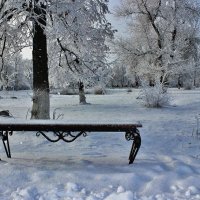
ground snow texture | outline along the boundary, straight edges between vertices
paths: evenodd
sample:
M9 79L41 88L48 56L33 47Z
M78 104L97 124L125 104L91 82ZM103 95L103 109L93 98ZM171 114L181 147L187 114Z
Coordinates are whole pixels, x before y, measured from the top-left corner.
M200 138L196 133L196 123L195 116L200 113L200 89L188 91L174 89L170 89L170 93L172 97L171 105L161 109L145 109L137 97L139 90L134 90L128 93L127 90L108 90L107 95L87 95L87 101L92 104L86 105L78 105L78 96L73 96L51 95L51 117L55 107L57 115L63 114L63 120L75 121L80 120L84 120L94 122L119 122L126 121L134 123L140 121L144 127L140 129L142 140L142 145L137 157L133 165L128 165L128 157L131 146L131 142L125 140L123 133L88 133L87 138L81 137L74 142L69 144L62 142L54 143L50 143L41 136L36 138L35 133L14 133L10 140L12 155L12 159L7 159L4 151L3 144L0 145L0 156L2 160L0 162L0 199L3 200L200 200ZM31 107L31 93L24 91L19 92L1 92L0 106L0 110L9 110L16 119L24 119L30 116L29 111ZM9 98L16 95L17 99Z

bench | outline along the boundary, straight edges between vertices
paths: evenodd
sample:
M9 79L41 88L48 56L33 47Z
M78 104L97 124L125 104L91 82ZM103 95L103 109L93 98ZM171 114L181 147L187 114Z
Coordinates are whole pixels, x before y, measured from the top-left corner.
M131 149L129 156L129 164L133 163L141 145L141 139L140 134L138 128L143 126L140 124L114 123L71 123L63 121L51 120L17 120L8 120L0 121L0 138L3 143L7 157L11 159L11 153L9 141L9 136L13 135L13 131L35 131L37 136L41 135L46 139L51 142L57 142L62 139L66 143L75 141L78 137L82 136L86 136L92 132L120 132L125 133L125 139L129 141L131 140L133 141ZM53 135L49 133L49 132L53 132Z

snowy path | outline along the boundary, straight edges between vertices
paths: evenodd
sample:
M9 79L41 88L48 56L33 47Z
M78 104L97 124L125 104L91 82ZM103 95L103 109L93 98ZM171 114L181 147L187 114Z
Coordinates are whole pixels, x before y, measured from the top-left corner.
M3 145L0 143L0 155L2 159L0 162L1 171L0 169L0 199L3 200L184 200L200 200L200 138L192 137L195 127L195 115L200 113L200 90L186 91L172 89L170 91L173 97L172 105L162 109L150 109L144 108L136 98L139 90L135 90L131 93L126 93L126 90L120 90L110 91L109 94L101 96L88 95L87 99L92 105L78 105L78 96L71 96L51 95L51 102L52 112L56 107L58 113L63 113L65 120L78 120L99 121L103 120L110 121L124 121L135 122L140 121L144 126L140 130L142 138L142 145L138 155L133 165L128 165L128 155L131 143L126 141L123 134L117 133L88 134L88 137L79 139L73 143L67 144L61 142L54 144L48 142L41 137L35 137L35 133L14 134L10 139L12 151L12 159L7 159L4 152ZM31 108L31 99L27 92L23 92L12 93L0 93L3 99L0 99L0 110L7 109L17 118L25 119L29 108ZM16 99L9 99L10 95L19 97Z

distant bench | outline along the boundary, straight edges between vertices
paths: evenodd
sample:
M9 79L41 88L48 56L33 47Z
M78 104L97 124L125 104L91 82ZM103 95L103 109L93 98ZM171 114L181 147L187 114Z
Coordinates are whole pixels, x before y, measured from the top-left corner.
M28 120L22 121L16 120L8 120L0 121L0 139L2 139L6 154L8 158L11 158L11 153L9 141L9 136L13 135L13 131L35 131L37 136L43 135L48 141L53 142L58 142L60 139L68 143L72 142L81 136L87 136L87 132L120 132L125 133L125 139L129 141L129 139L133 141L131 149L129 156L129 164L133 163L141 145L141 139L140 134L138 128L143 126L141 124L137 124L115 123L70 123L62 121L52 120ZM49 132L53 132L53 135L49 133Z

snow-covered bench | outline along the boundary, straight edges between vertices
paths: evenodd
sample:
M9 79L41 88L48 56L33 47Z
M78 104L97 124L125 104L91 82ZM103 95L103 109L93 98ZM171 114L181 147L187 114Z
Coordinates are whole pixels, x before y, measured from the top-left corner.
M138 128L143 126L141 124L115 123L88 123L82 122L78 123L53 120L28 120L24 121L14 120L5 120L0 122L0 140L1 138L8 158L11 158L11 153L9 141L9 136L11 136L14 131L35 131L37 136L41 135L45 137L48 141L52 142L56 142L60 140L67 142L72 142L81 136L87 136L87 133L94 132L120 132L125 133L125 139L129 141L129 140L133 140L133 142L130 153L129 158L129 164L132 164L137 154L141 144L141 138L139 133ZM54 132L52 133L49 132Z

